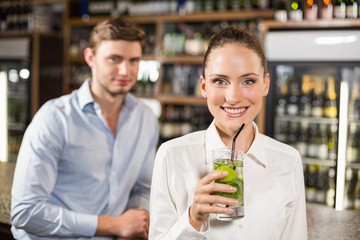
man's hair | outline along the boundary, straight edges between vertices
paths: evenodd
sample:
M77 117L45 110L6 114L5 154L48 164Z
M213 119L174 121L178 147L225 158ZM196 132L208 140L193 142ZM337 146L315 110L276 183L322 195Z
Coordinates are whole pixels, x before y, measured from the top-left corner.
M89 47L95 51L97 47L102 41L107 40L117 40L134 41L138 41L141 45L142 49L144 49L145 43L145 32L132 22L126 21L120 18L116 18L112 19L106 20L97 24L93 29L90 34L89 41Z

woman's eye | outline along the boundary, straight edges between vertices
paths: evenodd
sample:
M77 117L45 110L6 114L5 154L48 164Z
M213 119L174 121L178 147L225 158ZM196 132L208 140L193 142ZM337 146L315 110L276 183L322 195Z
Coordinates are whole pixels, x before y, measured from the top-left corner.
M252 79L247 79L243 81L243 84L246 85L251 85L255 83L256 81Z
M214 79L213 82L215 85L224 85L227 83L222 79Z

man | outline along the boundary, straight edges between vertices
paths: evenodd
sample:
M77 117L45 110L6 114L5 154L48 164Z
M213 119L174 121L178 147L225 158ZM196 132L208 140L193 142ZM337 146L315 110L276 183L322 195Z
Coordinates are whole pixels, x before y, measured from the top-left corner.
M135 85L144 43L144 32L131 23L116 19L100 22L90 34L89 47L84 50L84 57L92 72L92 78L84 82L81 87L70 94L47 102L41 108L35 116L25 133L19 154L13 182L11 215L12 231L16 239L90 238L96 236L107 238L136 238L147 239L149 222L148 206L153 162L158 141L159 129L156 117L148 107L129 93L130 89Z

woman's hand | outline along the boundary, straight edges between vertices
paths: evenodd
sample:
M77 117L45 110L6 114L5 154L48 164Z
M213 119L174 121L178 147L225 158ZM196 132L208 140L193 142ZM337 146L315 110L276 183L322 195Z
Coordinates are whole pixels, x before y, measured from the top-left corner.
M202 225L206 222L208 218L210 213L216 213L231 214L233 209L215 206L215 203L224 205L233 206L237 204L237 200L220 196L213 193L216 192L220 192L233 193L237 189L227 184L215 183L214 180L222 179L228 175L228 171L222 171L220 172L214 172L210 173L200 180L195 191L194 200L190 207L189 216L190 223L193 227L199 231Z

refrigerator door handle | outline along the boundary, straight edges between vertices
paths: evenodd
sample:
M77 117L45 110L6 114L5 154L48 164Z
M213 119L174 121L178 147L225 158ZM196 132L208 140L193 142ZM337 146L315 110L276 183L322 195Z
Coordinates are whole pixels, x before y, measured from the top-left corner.
M340 91L339 114L339 126L338 137L339 141L338 150L337 173L336 184L336 193L335 210L344 210L344 194L346 162L346 146L347 142L348 122L348 114L349 92L349 84L347 80L342 80L340 84Z

